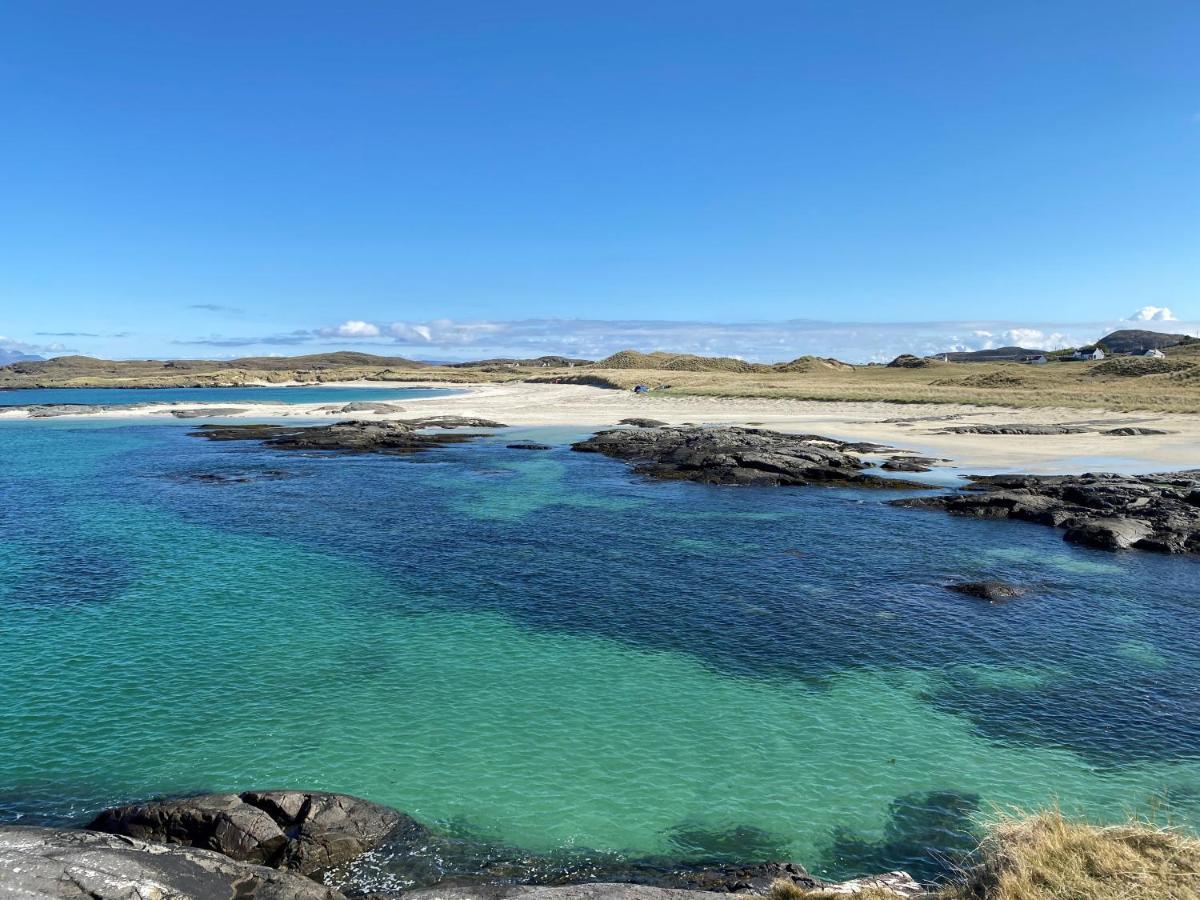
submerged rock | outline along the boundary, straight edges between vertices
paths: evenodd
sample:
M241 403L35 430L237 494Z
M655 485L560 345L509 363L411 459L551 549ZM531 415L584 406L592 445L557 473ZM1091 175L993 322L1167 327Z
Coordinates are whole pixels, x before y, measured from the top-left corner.
M505 448L510 449L538 451L543 451L552 450L551 446L543 443L529 441L525 442L516 442L507 444Z
M667 427L632 430L618 429L602 431L572 446L573 451L598 453L633 462L635 472L655 478L685 480L716 484L755 485L801 485L827 483L877 487L924 487L860 472L868 466L854 452L856 445L816 435L788 434L760 429L730 426L711 427Z
M347 862L378 845L396 826L418 827L414 820L393 809L353 796L320 792L278 791L250 791L237 794L217 794L119 807L103 811L88 825L89 829L131 837L144 841L184 845L218 852L235 860L308 874Z
M287 426L267 424L223 425L205 425L191 435L219 441L256 440L277 449L305 451L320 450L360 453L406 454L424 451L446 444L467 442L483 435L456 435L423 433L422 428L503 428L504 424L483 419L455 417L431 417L422 419L374 422L358 421L345 421L319 426Z
M127 837L90 831L11 826L0 829L0 895L28 900L153 900L343 900L344 894L299 875L235 861L222 853L201 849L150 843Z
M954 592L995 603L1002 602L1022 595L1027 592L1024 588L996 580L984 580L986 581L966 582L949 585L947 589Z
M896 506L942 510L951 514L990 518L1011 518L1062 528L1068 541L1108 550L1135 549L1169 553L1200 553L1200 469L1180 472L1143 475L1097 474L1046 476L1024 475L972 476L970 488L961 493L891 501Z

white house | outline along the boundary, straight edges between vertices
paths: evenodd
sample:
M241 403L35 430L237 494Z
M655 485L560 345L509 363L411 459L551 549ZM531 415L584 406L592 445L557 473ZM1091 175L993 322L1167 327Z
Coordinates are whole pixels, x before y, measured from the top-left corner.
M1165 358L1165 354L1160 350L1156 348L1150 348L1142 354L1144 357L1157 358Z
M1023 357L1021 361L1030 364L1040 365L1048 363L1048 358L1044 355L1039 355Z
M1093 347L1076 350L1073 356L1074 359L1084 360L1088 359L1093 360L1101 360L1105 358L1105 353L1100 347Z

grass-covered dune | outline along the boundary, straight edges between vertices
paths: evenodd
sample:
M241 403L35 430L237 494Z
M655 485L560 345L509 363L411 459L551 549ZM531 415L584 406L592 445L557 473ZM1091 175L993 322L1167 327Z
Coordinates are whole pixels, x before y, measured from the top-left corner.
M1187 344L1169 349L1165 358L1115 357L1100 361L1055 360L1042 365L1013 362L943 362L939 360L910 358L896 365L853 366L812 356L773 366L745 364L740 361L665 354L618 354L620 365L610 366L608 360L570 370L529 373L526 380L596 383L598 379L612 388L631 389L639 383L672 394L782 398L827 401L885 401L903 403L946 403L1024 407L1098 408L1122 411L1200 412L1200 344Z
M1200 897L1200 840L1183 832L1138 822L1112 826L1099 826L1071 820L1055 810L1024 817L1005 817L991 824L981 845L956 878L926 895L931 900L1193 900ZM807 891L783 880L772 887L769 900L810 900L837 895L821 891ZM894 893L881 889L870 888L854 895L862 900L894 899Z

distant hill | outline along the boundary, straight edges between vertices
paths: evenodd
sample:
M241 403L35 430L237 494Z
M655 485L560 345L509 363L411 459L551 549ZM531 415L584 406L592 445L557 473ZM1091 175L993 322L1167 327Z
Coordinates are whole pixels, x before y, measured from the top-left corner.
M1128 329L1115 331L1095 342L1111 353L1143 353L1150 349L1164 349L1198 341L1189 335L1165 333L1143 330Z
M1034 356L1047 352L1039 349L1030 349L1014 346L997 348L973 351L955 351L936 354L931 358L940 359L944 358L951 362L984 362L1017 361L1025 357Z
M728 357L706 357L689 354L679 354L657 351L648 354L633 350L623 350L593 364L594 369L632 369L689 371L756 372L769 367L759 365Z
M443 363L449 368L464 368L488 366L512 366L536 368L564 368L574 366L592 365L591 360L573 358L557 355L548 355L535 358L493 358L475 361Z
M67 377L171 375L228 370L245 370L265 372L280 371L317 371L355 367L402 369L421 369L427 364L400 357L386 357L354 352L335 352L291 357L248 357L229 360L108 360L78 355L61 356L46 360L31 356L7 366L9 372L31 375L41 374Z

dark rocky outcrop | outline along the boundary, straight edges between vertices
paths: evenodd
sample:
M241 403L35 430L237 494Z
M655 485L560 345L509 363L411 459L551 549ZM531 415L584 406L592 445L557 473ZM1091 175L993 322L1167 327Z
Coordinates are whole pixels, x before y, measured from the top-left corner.
M343 900L342 894L299 875L235 861L224 854L208 850L150 843L128 837L88 831L12 826L0 829L0 895L25 900L149 900Z
M246 407L209 407L207 408L181 409L171 409L169 414L176 418L185 419L230 416L246 412Z
M481 435L428 434L421 430L428 428L450 429L462 427L475 428L503 428L504 424L484 419L441 416L421 419L376 422L344 421L322 426L288 426L268 424L206 425L191 434L217 441L255 440L277 449L299 451L334 451L348 453L406 454L420 452L447 444L467 442Z
M336 413L341 413L345 414L367 412L381 414L391 414L405 411L405 407L393 403L366 401L358 401L339 405L329 405L318 408L317 412Z
M647 418L632 417L619 420L619 424L642 428L651 428L664 427L669 424L659 420Z
M1004 602L1027 593L1024 588L997 580L985 580L959 583L946 586L948 590L961 594L994 603Z
M1059 435L1087 433L1094 430L1085 426L1067 425L1006 424L981 424L977 425L946 426L940 433L947 434L1015 435Z
M62 416L89 415L113 410L126 411L144 408L150 405L145 403L135 403L133 404L45 404L22 406L0 407L0 411L24 411L29 418L50 418Z
M618 429L603 431L573 445L572 449L581 452L593 452L633 462L637 473L660 479L688 480L714 484L753 485L803 485L817 483L880 487L913 487L913 484L860 472L868 466L854 452L856 445L816 435L797 435L752 428L723 426L711 428L685 427L646 428L634 430Z
M551 446L543 443L528 441L523 442L516 442L507 444L505 448L510 449L536 451L543 451L552 450Z
M1065 529L1065 540L1109 550L1130 548L1167 553L1200 553L1200 469L1181 472L1146 475L1096 474L1047 476L1021 475L972 476L970 488L961 493L892 501L895 506L943 510L952 514L991 518L1012 518Z
M379 844L396 826L419 827L415 821L393 809L347 795L318 792L280 791L250 791L237 794L216 794L124 806L103 811L87 827L92 830L127 836L143 841L190 846L218 852L234 860L307 874L349 861Z
M1100 433L1111 436L1138 436L1161 435L1171 434L1171 432L1164 430L1153 428L1130 426L1109 429Z
M929 457L915 456L894 456L881 464L881 468L885 470L919 473L931 471L933 466L937 465L940 461Z

